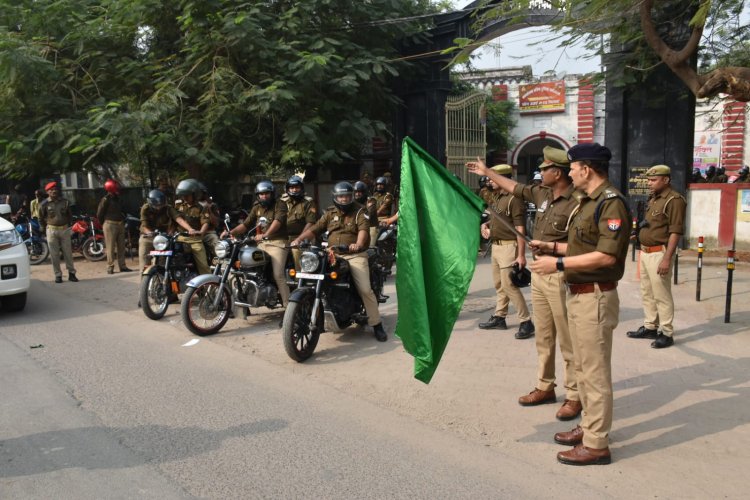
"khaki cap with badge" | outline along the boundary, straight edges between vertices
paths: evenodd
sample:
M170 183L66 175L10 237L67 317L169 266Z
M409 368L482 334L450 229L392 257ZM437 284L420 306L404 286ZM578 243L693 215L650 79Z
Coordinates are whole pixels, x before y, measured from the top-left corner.
M559 168L570 168L570 161L565 150L560 149L549 146L545 146L543 150L544 162L538 168L543 169L555 166Z
M648 170L645 174L646 177L665 176L671 176L671 170L669 166L665 165L655 165Z
M510 165L506 164L499 164L492 167L491 166L491 170L501 175L508 175L512 174L512 168Z

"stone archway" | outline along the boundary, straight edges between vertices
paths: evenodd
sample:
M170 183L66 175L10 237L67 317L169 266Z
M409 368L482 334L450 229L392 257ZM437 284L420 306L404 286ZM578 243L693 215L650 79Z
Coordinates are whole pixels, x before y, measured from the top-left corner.
M612 150L609 173L610 181L627 195L637 173L645 166L662 163L673 166L672 185L684 192L688 172L693 168L693 132L695 116L695 97L667 67L659 67L643 82L637 86L624 88L607 79L606 91L605 145ZM401 82L396 91L403 103L395 112L394 126L393 157L400 158L400 145L404 137L410 136L428 152L445 165L446 157L444 109L447 97L452 88L449 65L453 55L443 51L454 46L456 38L468 38L485 42L524 27L548 25L559 16L558 10L541 8L530 10L518 24L516 19L499 19L489 22L477 32L473 30L477 12L509 0L495 0L488 2L473 2L460 11L435 16L428 43L403 47L402 56L412 59L419 58L422 72L422 82ZM624 48L617 46L602 59L607 68L620 67ZM542 7L550 5L547 0L539 0L538 5ZM684 46L684 40L673 40L676 46Z
M518 143L509 158L511 164L515 167L516 171L517 181L524 184L529 182L534 171L543 160L543 149L547 146L567 150L570 146L563 138L552 134L539 133L529 136Z

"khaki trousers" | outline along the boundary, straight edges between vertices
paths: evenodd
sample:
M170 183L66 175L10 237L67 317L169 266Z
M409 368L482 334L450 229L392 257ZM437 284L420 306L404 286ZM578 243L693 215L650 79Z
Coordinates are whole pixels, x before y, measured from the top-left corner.
M271 260L273 275L282 299L283 307L287 306L290 293L286 280L285 269L289 250L285 248L286 240L269 240L260 243L257 247L266 252Z
M139 260L139 270L142 272L145 268L151 264L152 259L148 252L154 249L153 241L155 237L141 234L139 238L138 252Z
M371 287L370 276L367 254L366 252L362 252L355 254L341 255L339 256L348 261L350 267L350 271L358 293L362 299L368 319L368 325L373 326L381 323L378 307L378 303Z
M379 228L376 224L375 226L371 226L369 232L370 238L369 247L374 249L377 245L377 240L378 236Z
M574 349L576 376L580 398L583 408L581 425L584 434L583 443L587 447L600 449L608 447L609 442L608 438L612 423L613 403L613 392L611 370L612 336L619 320L619 297L616 289L603 292L597 288L593 293L569 294L567 299L568 323Z
M579 397L575 371L574 350L568 326L566 298L566 290L563 273L554 273L546 275L532 273L531 292L535 329L535 338L538 357L538 380L536 388L543 391L552 391L555 386L555 369L556 341L559 342L560 350L564 362L563 379L566 392L566 399L578 401Z
M664 256L665 251L647 253L640 251L640 283L644 316L644 327L653 330L661 328L663 334L671 337L674 333L673 323L674 313L674 304L671 287L674 258L670 261L669 270L665 276L660 276L657 272L658 266Z
M525 300L519 288L513 285L511 278L512 264L516 258L517 248L517 241L511 242L492 243L492 269L494 286L496 290L497 294L496 306L494 316L506 317L508 313L508 308L509 302L512 302L517 312L519 321L522 322L530 320L530 314Z
M216 231L212 230L207 232L203 237L203 241L206 249L207 254L207 258L212 260L215 256L215 246L220 240Z
M47 240L50 252L50 256L55 277L62 277L62 273L60 265L60 253L62 252L66 267L69 274L75 274L76 272L73 262L71 239L71 228L61 229L54 229L48 226L46 229Z
M179 236L177 241L184 243L186 246L186 250L192 253L196 265L197 271L199 275L212 273L207 261L206 251L201 236Z
M108 220L103 223L103 231L106 247L107 265L108 269L114 269L114 257L116 251L118 264L120 269L126 268L125 251L124 226L123 222L117 221L110 221Z

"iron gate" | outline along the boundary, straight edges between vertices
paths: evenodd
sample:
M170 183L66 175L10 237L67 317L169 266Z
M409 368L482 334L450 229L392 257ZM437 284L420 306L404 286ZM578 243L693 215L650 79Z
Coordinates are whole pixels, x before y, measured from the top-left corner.
M478 176L468 173L465 167L465 162L476 160L477 157L484 159L486 155L486 112L485 103L488 97L485 93L478 91L471 91L457 96L448 96L445 107L446 121L446 167L464 182L467 186L478 189Z

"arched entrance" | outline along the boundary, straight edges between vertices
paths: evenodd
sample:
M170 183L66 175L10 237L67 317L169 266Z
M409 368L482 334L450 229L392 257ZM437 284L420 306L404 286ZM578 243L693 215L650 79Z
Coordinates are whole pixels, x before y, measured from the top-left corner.
M518 143L511 156L510 161L516 168L517 181L524 184L530 181L534 171L543 160L543 149L547 146L566 150L570 147L565 140L558 136L552 135L542 132L528 137Z

